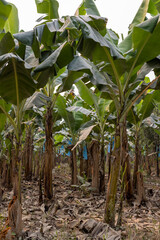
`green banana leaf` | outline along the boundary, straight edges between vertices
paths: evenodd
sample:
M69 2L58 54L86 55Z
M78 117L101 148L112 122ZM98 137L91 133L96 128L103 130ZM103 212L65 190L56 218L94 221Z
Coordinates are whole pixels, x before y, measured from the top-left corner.
M100 14L93 0L83 0L82 2L76 11L75 15L87 15L85 14L90 15L95 15L100 16Z
M29 110L30 109L34 107L35 105L38 108L40 108L45 105L47 105L47 101L48 102L52 100L41 92L35 92L31 97L27 98L27 99L24 106L23 111Z
M11 104L7 104L3 99L0 99L0 133L3 129L4 131L4 129L6 122L7 116L3 113L5 112L3 111L8 112L11 108ZM1 110L3 109L4 111Z
M27 69L24 62L21 58L16 55L12 53L8 53L1 56L0 57L0 65L1 69L0 74L0 96L7 102L9 102L15 105L19 105L22 101L24 99L29 97L33 94L36 89L36 85L33 80L31 76L31 69Z
M39 49L40 44L38 40L38 38L36 34L36 30L32 30L30 31L17 33L12 35L15 37L13 38L17 39L17 40L25 45L32 47L34 53L36 58L39 58L40 56L40 47Z
M4 27L5 31L6 32L10 32L11 34L18 33L19 31L19 24L18 11L15 5L14 4L10 4L12 8L11 7L11 11L7 20L5 23Z
M4 28L6 22L9 17L10 14L12 10L12 8L11 4L10 4L4 0L0 0L0 32L2 32Z
M60 95L57 97L56 104L56 105L58 109L58 111L62 118L64 119L67 126L70 130L72 136L74 136L75 130L75 120L72 113L68 111L67 111L66 107L67 109L66 103L67 103L64 97Z
M160 11L160 0L150 0L148 9L148 13L150 13L152 15L157 15Z
M3 37L0 42L0 55L6 54L10 52L14 52L13 51L15 48L15 43L13 38L10 32L9 32L7 33L6 33Z
M133 27L143 22L145 19L148 9L150 0L143 0L133 20L129 27L129 30L132 31Z
M44 19L50 20L55 18L59 18L58 10L59 6L59 5L58 1L54 0L35 0L35 1L37 8L37 12L39 13L43 13L47 15Z
M65 42L58 48L47 58L40 64L35 68L33 72L33 76L36 80L38 82L37 87L37 88L44 87L48 81L48 78L51 76L56 76L59 70L66 66L73 58L74 57L74 53L73 49L69 43Z

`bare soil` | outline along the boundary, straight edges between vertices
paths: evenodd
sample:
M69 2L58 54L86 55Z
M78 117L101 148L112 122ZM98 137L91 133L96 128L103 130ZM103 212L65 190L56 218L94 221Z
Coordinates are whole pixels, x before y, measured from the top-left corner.
M122 228L118 231L115 231L109 228L107 237L101 238L97 231L95 235L91 234L91 228L98 225L101 230L105 228L106 230L106 225L103 224L103 220L105 203L105 194L102 195L94 194L88 183L80 179L81 183L79 186L70 186L71 181L69 168L67 164L62 164L56 167L53 172L54 177L53 181L54 191L54 199L50 202L43 203L39 206L39 192L38 181L33 179L31 182L23 180L22 185L22 207L24 239L42 239L40 240L49 239L67 240L72 239L78 240L93 239L102 239L119 240L117 239L139 240L143 239L150 240L160 240L160 178L156 178L155 176L145 177L144 182L145 190L147 201L139 207L136 199L132 206L124 201L123 218ZM0 204L0 228L1 230L7 218L8 214L7 210L9 202L12 198L13 192L5 189L2 200Z

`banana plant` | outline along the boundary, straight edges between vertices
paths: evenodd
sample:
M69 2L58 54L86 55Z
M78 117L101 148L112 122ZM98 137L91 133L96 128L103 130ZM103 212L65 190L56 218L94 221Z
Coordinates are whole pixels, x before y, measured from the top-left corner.
M64 90L77 80L80 79L85 79L85 74L88 74L92 83L97 86L99 90L103 92L103 97L113 100L117 113L117 119L115 141L115 148L113 154L115 159L111 172L108 188L105 215L105 221L114 226L115 199L116 193L116 189L120 168L122 152L122 148L121 144L123 137L124 128L127 115L129 111L137 100L144 95L145 92L150 88L158 87L158 82L159 76L147 84L144 81L146 75L154 68L159 68L159 59L157 57L160 52L160 46L154 43L158 42L158 35L160 32L159 16L152 17L145 21L144 17L142 17L138 25L134 25L130 32L128 37L117 46L107 31L106 36L100 29L94 28L91 24L91 20L87 22L85 21L85 17L77 16L79 17L74 16L69 18L69 24L73 26L70 30L70 34L76 28L81 29L82 33L77 45L77 50L82 56L76 56L68 66L68 75L64 80ZM141 15L145 16L147 12L148 1L147 0L144 9L142 5L141 8L138 12L137 16Z
M88 115L91 117L90 121L85 123L83 127L82 134L81 132L79 140L76 144L74 148L83 141L87 138L91 131L98 128L99 134L99 138L98 140L100 144L100 153L97 153L100 155L100 159L97 159L99 168L98 173L98 177L96 180L92 178L93 182L96 187L98 192L103 192L105 189L105 155L104 151L105 147L104 145L105 139L106 124L109 116L110 115L109 108L110 105L112 101L100 97L100 91L96 94L90 89L88 87L82 80L80 80L75 84L78 89L80 96L84 101L88 109L86 108L79 107L74 105L68 108L67 109L67 110L75 112L80 112L84 114Z
M157 104L155 103L160 101L159 94L159 90L155 90L148 93L145 96L138 104L134 105L128 114L127 120L134 126L135 130L135 159L134 163L133 182L133 186L135 190L137 187L137 175L139 163L139 143L140 135L139 135L142 125L145 121L152 113L156 105Z
M56 101L56 106L58 110L59 113L64 120L69 131L70 138L72 143L71 148L75 145L78 133L79 130L81 125L84 124L85 120L89 118L85 117L81 112L74 112L74 113L67 110L69 106L67 106L68 104L67 100L63 96L59 94ZM71 151L71 161L72 179L72 184L74 185L78 183L77 174L78 174L77 167L77 160L76 153L76 149L75 147L73 151ZM74 106L76 107L81 106L82 109L82 101L76 101Z
M24 44L28 44L32 47L36 57L40 57L41 51L39 46L43 44L46 50L51 49L48 53L50 57L46 57L45 64L42 63L35 71L38 77L38 72L43 71L44 75L52 71L56 72L56 67L55 62L48 64L52 58L52 54L56 54L58 50L57 46L63 46L65 40L70 43L77 55L73 60L67 63L66 76L63 82L63 91L68 90L75 81L81 78L85 79L85 74L89 75L90 80L99 90L103 92L103 97L113 100L117 113L117 119L115 141L115 148L113 153L115 161L112 166L108 188L105 215L105 221L114 226L115 214L115 199L120 168L122 160L122 147L121 143L123 138L123 132L125 132L125 123L127 115L129 111L137 100L144 95L147 90L152 87L158 87L158 77L147 84L144 81L145 76L153 69L159 66L159 61L157 57L160 53L160 45L156 44L159 40L160 27L159 16L152 17L146 21L145 17L149 7L149 0L144 0L134 19L131 26L129 35L121 43L117 45L117 35L112 31L106 29L107 19L101 17L95 12L96 16L90 15L79 15L78 10L76 16L64 17L63 21L58 19L38 26L32 31L25 33L16 34L13 36ZM86 13L87 8L85 3L79 11ZM62 51L63 61L67 59L65 51ZM62 61L56 61L60 64ZM73 56L72 54L67 56Z

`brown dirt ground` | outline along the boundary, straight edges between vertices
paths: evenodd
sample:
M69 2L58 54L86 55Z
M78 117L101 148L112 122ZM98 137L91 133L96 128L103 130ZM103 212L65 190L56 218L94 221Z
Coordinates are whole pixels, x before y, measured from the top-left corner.
M54 178L53 182L54 188L54 200L50 203L39 205L38 201L39 197L38 183L35 179L30 182L23 180L22 185L22 205L23 223L25 235L24 239L56 239L60 240L79 239L91 239L87 233L81 231L80 227L83 222L88 219L93 219L103 222L105 199L105 194L101 195L97 195L90 191L88 186L70 186L70 178L69 167L65 164L61 164L61 166L57 166L54 171ZM144 177L144 183L147 201L145 204L138 207L135 201L132 207L124 201L122 229L118 232L121 232L121 239L134 240L132 239L139 240L143 239L150 240L160 240L160 178L156 178L155 176ZM0 227L1 229L7 218L7 209L9 201L12 199L12 191L5 190L2 201L0 204Z

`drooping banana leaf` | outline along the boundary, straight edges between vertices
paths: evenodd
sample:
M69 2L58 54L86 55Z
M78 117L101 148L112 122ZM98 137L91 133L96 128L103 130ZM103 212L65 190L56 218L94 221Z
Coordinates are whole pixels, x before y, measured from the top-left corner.
M31 69L27 69L23 60L18 56L12 53L8 53L1 56L0 57L0 87L0 96L7 102L9 102L15 105L19 105L22 101L24 99L31 96L34 92L36 89L36 85L31 76Z
M58 10L59 6L59 5L58 1L54 0L35 0L35 1L37 8L37 12L39 13L43 13L47 15L44 19L50 20L55 18L59 18Z

